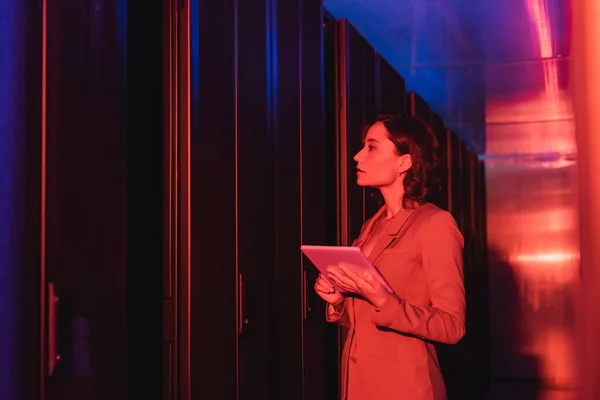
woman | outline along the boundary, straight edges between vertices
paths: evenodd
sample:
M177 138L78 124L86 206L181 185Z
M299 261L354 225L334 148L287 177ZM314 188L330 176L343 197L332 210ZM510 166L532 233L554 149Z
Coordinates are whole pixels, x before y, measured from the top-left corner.
M342 400L441 400L447 397L433 342L455 344L465 335L465 300L462 257L463 239L452 216L427 201L432 192L435 178L434 138L428 126L418 118L407 116L385 116L370 126L363 137L364 146L356 155L358 185L378 188L386 203L363 227L359 236L353 244L361 249L395 291L391 294L369 274L359 275L344 266L328 273L328 277L338 286L357 295L343 296L324 276L319 276L314 289L327 303L327 320L348 328L342 359Z

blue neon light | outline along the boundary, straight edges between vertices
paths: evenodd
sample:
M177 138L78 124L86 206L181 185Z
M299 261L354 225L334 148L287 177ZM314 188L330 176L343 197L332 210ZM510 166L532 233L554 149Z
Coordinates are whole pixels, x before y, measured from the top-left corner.
M18 276L18 249L16 241L16 197L18 178L18 166L20 157L18 115L20 104L19 82L22 72L23 36L18 22L23 15L23 2L19 0L0 0L0 322L0 399L17 399L17 357L16 353L18 325L17 312L17 299L18 293L15 288L20 280Z

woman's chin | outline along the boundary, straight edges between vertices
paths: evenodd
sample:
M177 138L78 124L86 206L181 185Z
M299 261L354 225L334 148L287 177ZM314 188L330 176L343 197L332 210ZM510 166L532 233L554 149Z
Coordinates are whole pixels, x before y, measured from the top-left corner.
M356 182L358 186L364 187L369 186L367 182L364 181L366 180L359 178L361 177L358 177Z

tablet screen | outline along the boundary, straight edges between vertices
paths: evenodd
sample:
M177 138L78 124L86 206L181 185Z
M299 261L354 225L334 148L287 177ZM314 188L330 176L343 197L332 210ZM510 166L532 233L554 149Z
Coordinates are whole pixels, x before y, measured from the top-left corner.
M322 246L302 245L301 250L309 259L327 280L341 293L349 292L337 286L328 276L328 270L337 268L341 265L348 267L354 272L361 275L365 272L368 272L376 279L392 294L393 290L389 285L374 265L369 261L360 248L348 246Z

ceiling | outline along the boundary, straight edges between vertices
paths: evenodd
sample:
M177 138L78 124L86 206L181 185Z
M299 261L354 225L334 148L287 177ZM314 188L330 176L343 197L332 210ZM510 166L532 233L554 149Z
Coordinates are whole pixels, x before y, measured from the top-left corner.
M335 17L348 19L363 35L405 78L409 90L417 91L479 154L494 157L563 153L574 153L574 142L572 138L572 112L568 93L570 44L570 0L324 0L326 9Z

